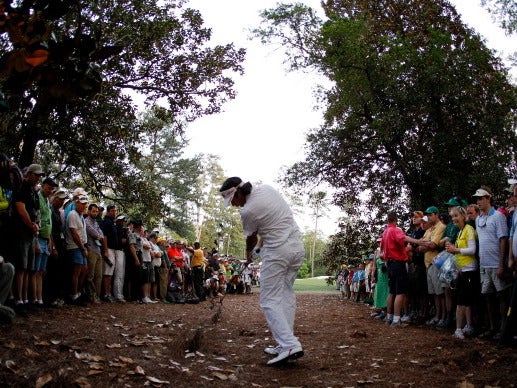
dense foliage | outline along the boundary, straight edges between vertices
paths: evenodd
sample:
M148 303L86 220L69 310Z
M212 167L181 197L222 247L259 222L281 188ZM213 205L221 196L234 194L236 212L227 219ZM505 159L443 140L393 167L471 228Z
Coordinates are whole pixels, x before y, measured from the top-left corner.
M152 214L157 215L167 196L186 198L186 193L163 192L172 186L162 186L157 190L156 180L172 177L179 183L176 187L189 190L194 171L199 171L195 160L178 161L184 123L200 116L219 112L222 104L235 96L233 76L241 73L245 51L230 44L210 47L211 31L203 26L203 19L198 11L184 7L185 1L101 0L78 1L74 0L44 1L37 0L11 1L0 1L0 109L0 148L24 167L34 161L43 163L51 175L66 183L85 184L96 194L117 201L137 203L150 207ZM148 155L142 145L149 142L157 133L149 120L137 115L145 105L160 123L160 129L169 133L166 144L161 144L161 153L174 152L171 160L165 155ZM156 171L152 171L151 161L160 163Z
M510 172L514 169L516 110L516 88L510 84L507 70L485 45L480 37L464 25L454 9L447 1L415 0L408 1L392 0L374 1L370 0L323 1L326 20L319 19L314 10L300 4L283 4L274 9L262 11L263 25L254 32L265 42L279 42L285 49L291 69L317 70L328 77L332 86L321 90L320 99L325 111L325 123L319 128L313 129L307 136L305 160L297 163L288 170L285 179L287 184L305 187L314 182L325 182L337 190L336 203L348 205L348 214L368 213L370 219L382 220L382 214L388 209L424 208L432 204L440 205L454 193L468 199L478 185L487 184L496 191L503 188Z

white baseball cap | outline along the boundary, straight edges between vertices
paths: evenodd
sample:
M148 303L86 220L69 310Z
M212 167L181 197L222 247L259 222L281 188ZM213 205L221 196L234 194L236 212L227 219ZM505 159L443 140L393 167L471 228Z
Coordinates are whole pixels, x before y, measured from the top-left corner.
M487 191L483 189L477 189L475 193L474 192L473 197L491 197L491 194Z

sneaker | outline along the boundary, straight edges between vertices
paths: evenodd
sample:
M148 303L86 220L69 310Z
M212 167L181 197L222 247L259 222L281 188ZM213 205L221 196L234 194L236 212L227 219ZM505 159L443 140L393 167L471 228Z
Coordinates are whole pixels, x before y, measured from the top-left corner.
M463 334L466 336L472 336L474 334L474 330L473 327L467 324L462 330Z
M265 353L269 355L276 356L278 356L280 353L282 349L280 346L275 346L277 347L266 347L264 350Z
M114 297L111 295L104 295L101 299L105 302L110 303L115 301Z
M267 364L269 366L276 366L285 364L288 360L292 360L297 359L303 356L304 352L301 346L298 346L293 348L281 351L276 357L268 361Z
M454 333L453 336L458 339L465 339L464 333L463 333L462 329L458 328L457 328Z
M63 299L57 298L57 299L50 303L51 308L52 307L56 307L56 308L64 306L65 302Z
M385 325L390 326L391 326L392 322L393 324L393 319L387 319L386 317L385 321Z
M126 303L126 300L122 297L118 297L114 299L116 300L115 301L119 303Z
M403 322L400 320L396 322L392 322L390 325L390 327L399 328L403 327L407 327L407 324Z
M446 320L445 319L441 319L436 325L436 327L441 328L446 328L448 325Z
M427 321L426 320L426 325L430 325L429 326L438 324L440 320L438 318L434 317L433 318Z
M77 301L81 295L81 293L79 292L75 294L72 294L70 297L70 299L73 301Z
M382 311L380 312L373 318L379 320L383 320L386 316L386 312Z
M404 314L400 319L401 322L403 323L407 323L411 321L411 319L409 315L408 314Z
M149 297L145 297L141 299L142 303L147 304L151 303L152 302L150 298Z

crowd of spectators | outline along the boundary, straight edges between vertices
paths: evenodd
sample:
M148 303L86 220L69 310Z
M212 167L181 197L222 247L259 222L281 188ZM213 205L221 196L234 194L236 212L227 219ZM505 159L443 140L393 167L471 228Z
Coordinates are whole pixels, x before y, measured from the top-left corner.
M66 303L82 306L93 304L133 301L144 304L153 303L199 303L211 298L222 298L225 293L251 293L251 285L259 280L259 266L229 256L219 256L217 251L204 248L197 242L190 246L183 242L165 237L159 228L147 229L141 219L127 219L125 215L119 213L116 205L111 204L105 207L91 200L86 190L80 187L70 191L61 187L52 179L45 175L40 165L32 164L22 171L6 156L0 154L0 317L5 322L11 322L15 315L28 315L33 309L43 307L59 307Z
M357 266L343 264L337 278L343 300L368 303L373 307L372 318L386 321L389 326L402 327L412 324L451 330L457 339L472 337L487 338L500 341L503 334L513 336L517 335L516 327L505 327L513 288L516 282L517 258L517 216L515 210L517 203L517 180L510 179L510 188L505 189L504 203L495 203L492 191L486 186L479 188L472 196L474 204L455 196L442 204L448 211L441 213L437 206L428 206L425 211L415 210L412 214L412 227L407 235L397 225L397 214L388 213L388 227L381 237L377 238L378 248ZM373 295L369 296L368 289L373 289Z

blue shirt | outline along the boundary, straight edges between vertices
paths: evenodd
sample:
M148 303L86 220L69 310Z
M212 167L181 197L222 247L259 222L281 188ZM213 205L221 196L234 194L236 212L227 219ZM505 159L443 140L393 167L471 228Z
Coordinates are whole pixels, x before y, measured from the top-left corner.
M505 215L493 208L491 208L488 215L481 213L476 219L476 230L478 235L479 245L479 249L480 267L485 268L499 268L499 243L501 238L508 237L508 228Z

